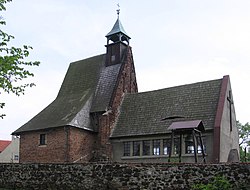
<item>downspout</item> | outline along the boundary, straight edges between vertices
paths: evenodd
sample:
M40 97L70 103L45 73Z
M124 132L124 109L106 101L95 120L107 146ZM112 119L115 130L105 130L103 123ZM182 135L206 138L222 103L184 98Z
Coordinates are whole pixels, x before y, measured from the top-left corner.
M69 127L67 126L64 127L65 139L65 162L69 162Z

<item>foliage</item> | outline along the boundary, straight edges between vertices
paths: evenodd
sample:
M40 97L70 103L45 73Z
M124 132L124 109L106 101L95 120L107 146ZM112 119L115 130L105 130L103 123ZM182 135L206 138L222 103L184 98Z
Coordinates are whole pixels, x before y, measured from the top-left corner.
M243 163L244 162L250 161L250 153L246 151L245 147L250 146L250 124L248 122L243 125L244 124L242 124L238 121L237 120L237 125L239 133L239 139L240 143L239 141L240 151L240 159Z
M203 183L193 185L192 188L194 190L228 190L232 189L232 187L228 180L225 177L221 176L216 176L210 183L206 184L201 184Z
M9 45L10 41L14 39L14 36L8 34L1 29L0 30L0 94L3 92L12 93L18 96L24 94L26 88L34 86L34 83L22 83L23 79L34 76L35 75L26 68L33 66L38 66L41 62L33 61L26 61L26 59L29 55L29 51L33 48L31 46L23 45L23 47L13 47ZM6 11L5 3L13 1L11 0L0 0L0 11ZM6 25L6 22L4 21L2 16L0 16L0 26ZM0 110L6 105L0 102ZM4 114L0 114L0 117L3 118Z
M240 161L243 162L250 162L250 152L246 152L248 151L244 148L242 147L240 147Z
M240 142L239 143L240 146L244 144L246 144L250 146L250 125L247 121L247 123L244 124L246 125L241 124L238 120L237 122L237 125L239 133Z

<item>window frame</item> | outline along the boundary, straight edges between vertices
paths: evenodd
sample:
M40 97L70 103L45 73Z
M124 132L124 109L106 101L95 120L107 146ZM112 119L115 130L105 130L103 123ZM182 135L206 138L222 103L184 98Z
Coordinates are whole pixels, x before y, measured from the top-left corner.
M151 148L150 147L151 141L149 140L143 140L142 143L142 147L143 145L142 150L142 155L145 156L150 156L151 155L150 150ZM146 149L147 147L147 151Z
M41 135L40 133L39 140L39 146L42 146L47 145L47 134L43 133Z
M141 142L142 141L133 141L133 156L140 156L141 146L140 148Z
M159 139L156 139L152 140L152 146L153 144L152 149L152 155L157 156L161 154L161 140Z
M171 151L171 139L167 138L165 139L163 139L163 155L169 155L169 154Z
M123 142L123 156L131 156L130 153L131 148L130 145L131 147L131 142L129 141L125 141L127 142Z

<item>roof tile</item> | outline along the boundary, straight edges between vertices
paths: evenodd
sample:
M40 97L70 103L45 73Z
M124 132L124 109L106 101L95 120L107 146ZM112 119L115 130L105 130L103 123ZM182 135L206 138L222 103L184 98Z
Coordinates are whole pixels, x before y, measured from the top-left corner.
M179 86L135 94L127 94L124 99L121 109L120 115L111 137L135 136L142 135L159 134L170 133L167 129L173 121L194 120L201 120L206 128L213 128L219 97L221 84L221 79L214 80ZM166 118L173 116L178 116L168 120L162 120Z

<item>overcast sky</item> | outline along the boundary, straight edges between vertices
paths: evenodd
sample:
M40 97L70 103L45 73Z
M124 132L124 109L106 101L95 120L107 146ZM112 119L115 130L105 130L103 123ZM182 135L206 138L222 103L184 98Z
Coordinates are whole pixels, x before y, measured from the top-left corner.
M130 43L132 47L139 91L145 91L221 78L225 75L230 75L237 120L243 123L250 121L249 113L250 101L250 84L250 0L158 0L152 1L146 0L142 1L124 0L115 1L79 0L70 1L66 0L14 0L7 7L7 11L2 14L7 23L5 31L15 36L14 45L19 46L25 44L31 45L34 49L31 53L30 59L40 61L42 65L31 70L36 74L31 81L36 83L36 87L28 89L25 95L20 97L1 94L0 101L7 103L3 111L7 115L4 119L0 119L0 139L11 139L10 134L29 120L55 99L67 70L69 63L99 54L105 53L106 35L112 28L117 18L116 11L118 1L121 8L120 18L126 32L131 38Z

